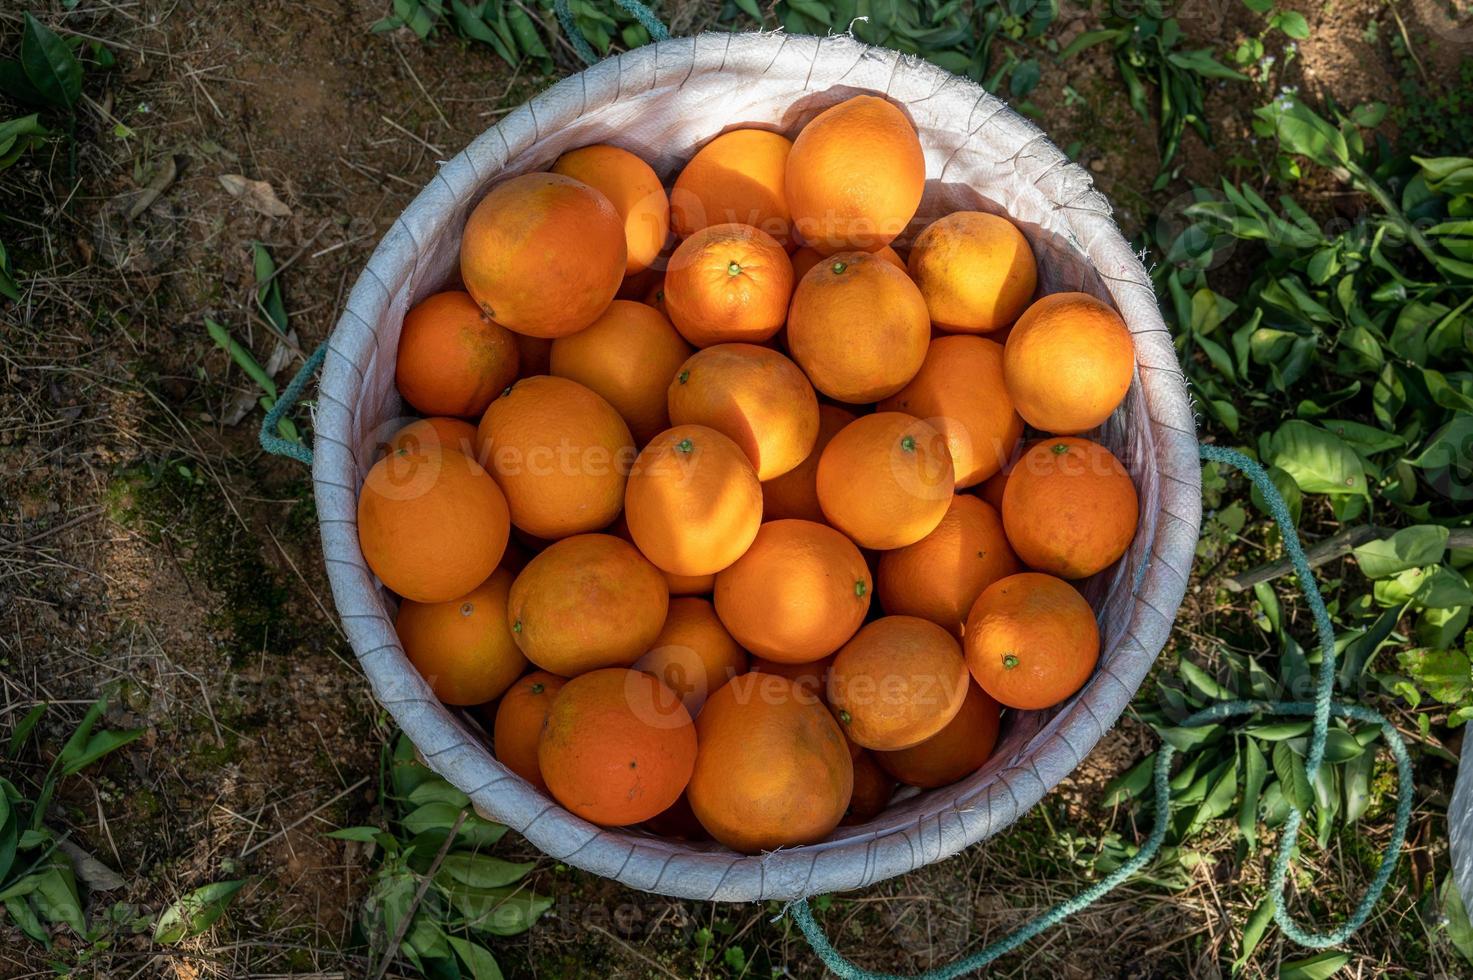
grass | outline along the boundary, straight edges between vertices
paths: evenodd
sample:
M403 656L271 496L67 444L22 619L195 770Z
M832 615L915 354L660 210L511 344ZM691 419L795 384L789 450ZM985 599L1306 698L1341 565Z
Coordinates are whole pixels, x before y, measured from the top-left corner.
M127 880L86 905L91 940L66 926L48 929L49 952L0 916L0 973L134 974L162 961L179 976L372 973L383 958L361 926L364 901L384 878L382 856L326 835L345 826L396 827L400 806L372 778L391 732L350 658L317 557L310 486L299 469L262 458L253 443L264 387L246 365L283 384L295 361L267 370L283 333L305 350L322 338L378 235L437 165L425 143L452 150L575 63L541 4L525 4L547 55L456 38L448 18L424 42L400 29L371 34L372 22L323 24L285 3L225 9L208 25L153 3L34 8L82 67L79 95L69 106L0 105L0 121L38 116L0 182L6 206L0 226L16 300L0 300L0 456L8 464L0 478L0 733L14 732L40 701L50 704L16 765L27 778L44 773L105 683L116 689L103 727L143 735L58 785L45 821ZM1333 291L1348 274L1385 362L1420 379L1433 370L1462 392L1470 354L1451 345L1409 364L1396 322L1412 306L1457 308L1460 286L1413 243L1382 249L1409 292L1374 296L1395 274L1354 254L1383 226L1452 213L1457 192L1434 188L1394 142L1436 154L1460 152L1469 75L1375 8L1378 60L1361 66L1392 105L1380 123L1310 86L1301 66L1342 52L1274 8L1247 7L1237 37L1210 36L1190 20L1138 78L1145 98L1133 104L1111 41L1061 57L1079 31L1120 29L1100 10L1073 29L1050 4L925 2L864 5L858 36L920 53L1026 103L1056 141L1106 165L1096 179L1136 215L1158 213L1198 186L1209 194L1187 219L1228 255L1146 238L1212 438L1263 452L1300 492L1301 528L1316 541L1370 523L1393 530L1466 527L1467 504L1432 496L1419 466L1410 500L1399 476L1463 410L1435 402L1380 419L1373 373L1340 361L1351 337ZM1207 471L1208 531L1175 638L1132 714L1077 777L1005 833L953 859L856 894L817 899L818 915L845 952L874 969L923 970L983 945L1106 870L1140 840L1149 815L1109 786L1156 744L1149 722L1189 685L1183 662L1234 683L1250 657L1276 678L1290 640L1310 644L1306 614L1282 579L1275 626L1272 592L1228 587L1279 555L1279 542L1240 480ZM1464 574L1467 556L1420 530L1389 550L1337 557L1320 569L1347 639L1390 616L1394 627L1351 690L1388 713L1417 749L1419 781L1410 847L1372 921L1345 951L1347 972L1391 977L1465 974L1454 940L1467 928L1446 900L1445 806L1465 699L1444 668L1466 649L1427 643L1446 614L1393 591L1404 569L1370 580L1362 573L1402 556ZM1240 787L1229 810L1183 838L1143 876L996 966L998 977L1077 972L1212 975L1307 976L1309 956L1266 928L1246 960L1242 940L1262 902L1274 828L1262 829L1257 851L1239 853ZM581 976L593 962L611 976L814 976L817 965L778 908L688 903L632 892L548 860L510 834L494 850L554 905L529 932L486 941L507 975ZM1352 905L1386 840L1391 772L1380 760L1365 774L1364 815L1350 821L1344 794L1320 841L1307 834L1288 902L1298 917L1331 921ZM1335 139L1306 119L1299 128L1319 140L1284 146L1282 105L1250 143L1247 127L1286 83L1347 142L1347 159L1320 155ZM755 17L791 30L842 27L861 4L760 2ZM219 191L218 172L270 181L293 218L256 215ZM176 944L155 943L153 929L171 906L196 925L221 901L198 889L244 880L221 916ZM659 6L678 29L757 23L746 4ZM1366 475L1366 494L1323 493L1313 480L1320 453ZM127 212L175 152L185 160L136 217L103 234L103 217ZM1204 50L1253 77L1252 84L1211 77L1170 56ZM1342 418L1407 441L1382 450L1329 424ZM1 12L0 57L18 56L25 18ZM1332 316L1327 324L1275 289L1292 278ZM1287 429L1306 401L1324 410L1309 424L1350 447ZM1315 234L1242 235L1255 221L1299 225L1302 210ZM1195 97L1161 101L1162 65ZM641 40L623 29L584 15L616 46ZM1130 136L1141 115L1175 145ZM1233 343L1259 308L1265 318L1249 328L1245 372ZM1289 39L1300 57L1258 70ZM312 126L291 113L323 92ZM412 961L395 957L387 976L416 976ZM215 321L249 361L208 332ZM260 276L258 241L277 271ZM1198 120L1219 144L1208 152Z

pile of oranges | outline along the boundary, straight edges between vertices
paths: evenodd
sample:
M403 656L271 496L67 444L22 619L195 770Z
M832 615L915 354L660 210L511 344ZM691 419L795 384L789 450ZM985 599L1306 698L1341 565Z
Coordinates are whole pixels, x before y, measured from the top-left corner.
M1035 296L1040 278L1028 240L1008 218L978 211L947 214L919 231L904 258L891 245L914 219L926 181L923 147L905 114L884 99L860 95L818 114L792 141L774 132L738 128L702 146L667 190L644 160L608 144L567 152L551 169L498 183L470 213L461 244L461 288L429 296L405 315L396 364L398 391L423 418L397 431L365 479L359 502L359 539L369 567L401 599L396 626L408 657L445 704L480 707L499 761L573 813L599 824L716 841L746 853L809 843L882 812L902 784L927 789L950 784L983 766L997 742L1000 709L1044 710L1075 694L1095 670L1100 644L1094 613L1073 584L1112 566L1137 531L1137 489L1115 455L1087 437L1124 400L1135 366L1130 332L1110 306L1082 292Z

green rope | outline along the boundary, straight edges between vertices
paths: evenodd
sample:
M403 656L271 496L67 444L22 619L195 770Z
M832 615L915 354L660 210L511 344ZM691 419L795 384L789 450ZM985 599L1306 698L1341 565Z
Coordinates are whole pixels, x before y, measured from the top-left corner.
M579 57L587 64L593 64L599 59L597 54L577 26L568 0L555 0L554 9L565 35ZM618 5L637 20L646 30L654 42L667 40L670 36L669 31L647 6L638 0L614 0Z
M308 466L312 466L313 456L311 449L300 443L280 437L277 433L278 425L299 399L313 376L324 360L327 348L324 343L309 356L267 413L260 428L259 439L262 448L269 453L294 459Z
M1204 459L1237 468L1248 476L1267 502L1317 625L1321 658L1313 702L1230 701L1212 705L1183 719L1181 727L1200 727L1233 717L1257 714L1313 716L1305 769L1311 781L1322 764L1330 717L1341 717L1378 725L1397 765L1398 799L1392 834L1378 869L1349 919L1337 929L1321 934L1305 931L1289 915L1282 900L1289 864L1295 852L1303 814L1291 805L1271 871L1269 893L1277 897L1273 916L1284 934L1297 944L1316 949L1341 944L1366 922L1397 864L1410 819L1414 795L1412 760L1395 726L1377 712L1364 706L1334 702L1333 695L1336 655L1332 622L1305 556L1287 506L1262 467L1241 453L1216 446L1201 446L1200 453ZM815 919L807 899L796 900L786 908L819 958L835 974L848 980L947 980L981 968L1091 904L1123 882L1153 858L1164 840L1170 813L1169 769L1176 750L1163 742L1154 766L1155 821L1149 836L1136 853L1117 870L1070 899L1055 905L1017 930L977 952L953 963L909 976L876 973L859 968L837 952Z

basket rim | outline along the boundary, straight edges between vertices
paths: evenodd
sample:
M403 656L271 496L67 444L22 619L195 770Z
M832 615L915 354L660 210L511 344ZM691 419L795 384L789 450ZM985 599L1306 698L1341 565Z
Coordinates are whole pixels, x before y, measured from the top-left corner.
M946 858L1015 821L1073 769L1123 712L1167 638L1190 571L1200 517L1200 472L1193 415L1181 371L1147 273L1117 227L1086 171L1069 161L1039 130L982 88L926 62L842 36L819 38L763 32L674 38L610 58L543 91L482 134L446 165L398 218L373 253L329 339L318 403L313 472L327 570L343 626L377 696L432 768L470 795L478 811L510 826L555 859L639 889L682 898L736 900L792 899L822 892L852 889ZM896 88L930 99L942 94L975 96L967 141L989 126L1005 126L1026 138L1013 161L1054 201L1132 332L1136 346L1138 391L1148 413L1162 501L1146 561L1129 575L1117 568L1115 588L1130 584L1134 602L1122 642L1138 646L1136 662L1119 671L1107 664L1047 722L1055 737L1025 760L1002 771L979 797L888 828L868 824L842 839L751 856L694 847L628 830L599 828L573 816L501 766L464 723L437 701L404 656L382 598L358 548L355 499L361 481L352 436L358 411L356 394L381 357L375 326L396 295L416 279L422 239L433 231L433 218L463 201L550 129L616 101L712 72L775 71L785 52L794 59L791 74L804 75L804 93L840 87L865 88L895 99ZM819 71L821 57L849 65L833 73ZM600 105L589 102L599 91L614 97ZM491 173L481 173L485 160L500 161ZM946 787L929 798L944 801Z

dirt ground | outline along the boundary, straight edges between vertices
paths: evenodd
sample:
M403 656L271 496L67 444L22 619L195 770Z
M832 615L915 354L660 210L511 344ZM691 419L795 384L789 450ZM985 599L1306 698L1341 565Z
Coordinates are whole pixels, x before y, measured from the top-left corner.
M48 763L88 704L107 692L109 727L144 729L144 737L61 787L49 819L127 882L94 900L156 911L190 889L224 878L249 879L225 918L203 937L169 950L129 935L98 952L61 933L48 953L0 917L0 977L46 976L56 963L82 977L363 976L369 967L353 931L365 881L361 852L323 834L377 819L379 753L393 726L371 696L335 619L317 544L309 477L300 465L259 451L254 385L206 335L205 317L223 325L284 383L331 329L344 297L380 236L442 161L551 79L510 71L484 48L369 31L388 0L270 0L249 4L108 0L65 13L59 4L36 4L55 28L107 42L117 67L87 73L76 144L76 177L60 140L0 178L0 233L22 278L22 302L0 304L0 734L45 700L39 753L16 763L33 773ZM1389 45L1401 16L1432 78L1450 77L1459 52L1417 26L1417 5L1342 0L1317 6L1294 0L1312 27L1286 71L1260 85L1216 83L1207 98L1217 146L1185 137L1182 174L1163 192L1148 191L1156 166L1153 129L1131 112L1103 49L1046 69L1034 101L1041 125L1091 169L1132 235L1193 182L1214 184L1233 158L1261 156L1248 125L1265 92L1287 83L1343 103L1399 96L1406 67ZM821 917L841 947L872 969L923 970L997 937L1080 886L1102 832L1137 833L1098 802L1105 783L1139 758L1152 739L1144 725L1127 718L1069 783L1008 833L951 860L836 902ZM646 896L555 864L509 836L501 850L539 863L532 882L557 900L551 915L530 932L495 947L508 976L739 976L724 951L741 947L751 975L819 976L821 967L776 907L717 906ZM996 976L1216 977L1250 908L1222 865L1207 864L1179 891L1139 881L999 962ZM1358 977L1451 970L1442 958L1412 966L1389 958L1386 932L1423 930L1414 883L1399 875L1373 928L1350 947ZM1185 0L1179 15L1195 44L1225 51L1256 21L1237 0ZM254 300L253 241L274 256L292 333L275 340ZM290 214L271 218L225 190L220 176L235 174L268 183ZM1067 5L1049 35L1062 41L1099 23L1100 12ZM1218 612L1197 584L1183 613L1185 643ZM21 5L0 7L0 49L16 47ZM1268 974L1297 951L1272 938L1255 967ZM686 24L711 20L715 10L687 2L678 13Z

